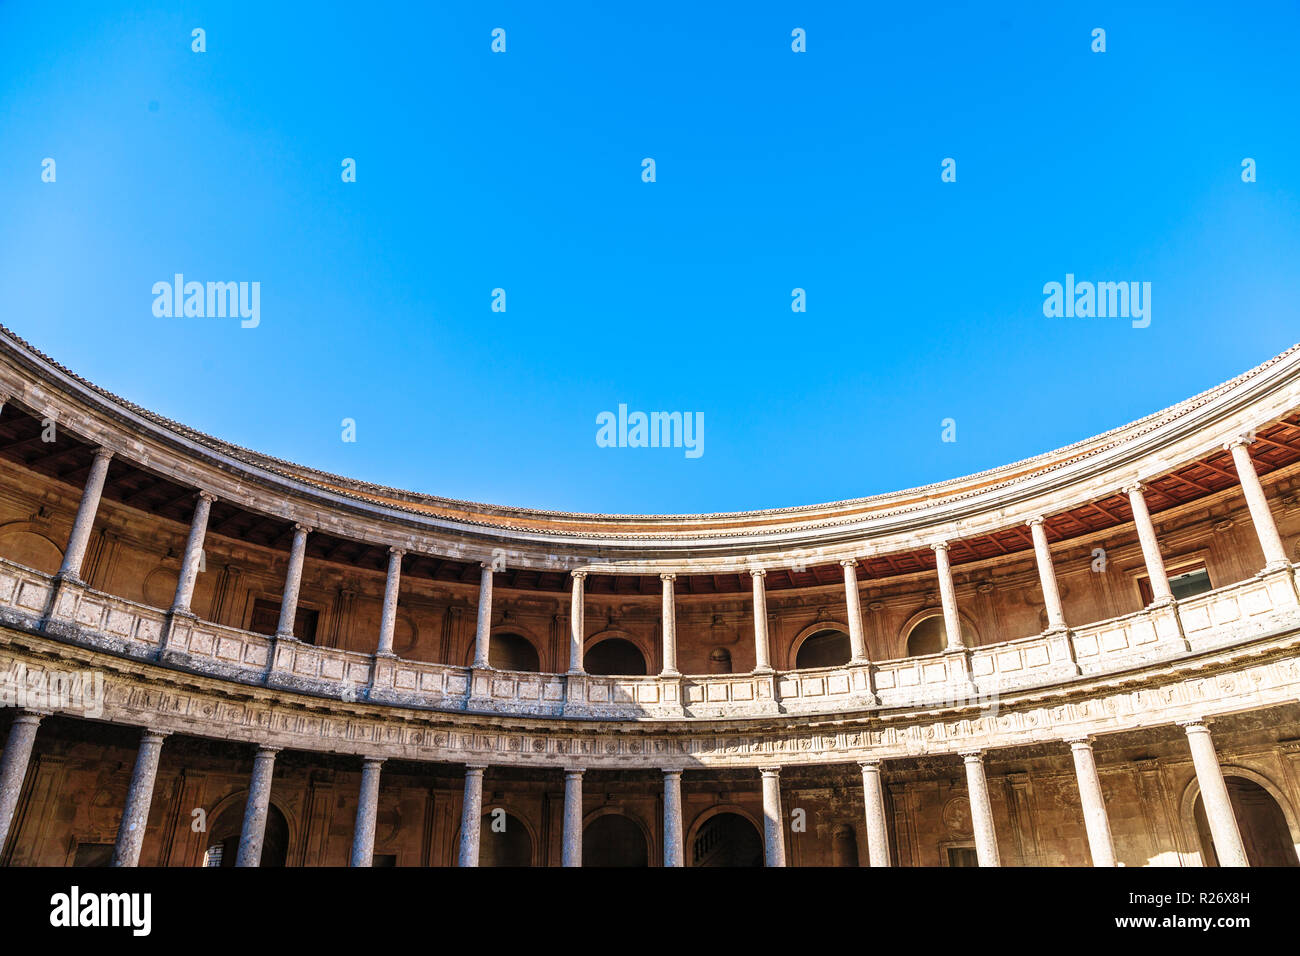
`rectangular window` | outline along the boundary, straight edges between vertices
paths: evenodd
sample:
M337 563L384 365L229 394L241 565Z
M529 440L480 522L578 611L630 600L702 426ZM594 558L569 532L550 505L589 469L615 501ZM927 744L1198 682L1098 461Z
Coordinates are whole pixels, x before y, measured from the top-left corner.
M1212 585L1206 567L1202 561L1193 564L1181 565L1167 570L1171 591L1175 599L1181 600L1212 590ZM1139 592L1144 605L1149 605L1154 599L1149 577L1145 576L1138 579Z
M973 846L954 846L947 848L948 867L979 867L977 852Z
M111 865L114 848L114 844L88 843L78 843L73 863L73 867L107 867Z
M254 601L253 612L249 630L263 635L274 635L278 625L282 603L259 598ZM315 644L319 613L315 610L299 606L296 613L293 633L296 638L307 643Z

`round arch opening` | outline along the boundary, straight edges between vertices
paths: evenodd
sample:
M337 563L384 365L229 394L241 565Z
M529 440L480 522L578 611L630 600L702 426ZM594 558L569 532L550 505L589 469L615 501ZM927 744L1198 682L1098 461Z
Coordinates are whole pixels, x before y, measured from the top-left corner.
M848 664L851 658L851 642L848 634L837 628L825 628L811 634L801 642L796 652L795 670L842 666Z
M1244 776L1225 773L1225 782L1232 808L1250 867L1298 867L1300 862L1283 809L1271 793L1258 783ZM1198 791L1194 805L1194 817L1199 838L1203 866L1220 866L1201 795Z
M762 867L764 863L764 851L762 837L754 823L739 813L724 811L715 814L700 824L690 847L690 865L700 867Z
M582 867L645 867L649 865L649 850L643 829L632 819L617 813L605 813L589 822L584 829L582 843Z
M531 672L541 671L539 654L531 641L519 634L511 632L502 632L491 635L489 647L489 665L495 669Z
M216 867L235 867L237 858L246 803L243 799L229 803L210 824L207 845L202 865ZM282 867L286 865L289 840L289 828L287 820L283 813L274 803L269 803L267 811L260 867Z
M533 839L527 828L519 818L505 810L495 810L483 815L480 828L479 867L530 867L533 860Z
M611 637L601 640L586 651L584 655L584 668L588 674L603 676L644 676L649 674L645 658L641 650L632 642L622 638Z
M946 627L942 613L937 612L925 616L911 626L905 640L906 656L911 657L941 653L947 648L947 636ZM961 635L963 644L967 647L975 646L974 634L969 624L962 618L961 623Z

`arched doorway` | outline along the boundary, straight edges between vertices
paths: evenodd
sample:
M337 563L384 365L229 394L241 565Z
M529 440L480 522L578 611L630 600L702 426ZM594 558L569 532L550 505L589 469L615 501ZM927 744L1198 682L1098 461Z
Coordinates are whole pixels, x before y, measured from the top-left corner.
M859 867L859 861L858 846L854 829L845 823L836 827L832 834L832 867Z
M762 837L755 825L744 816L738 813L725 811L714 814L698 826L690 847L690 865L702 867L760 867L764 865L764 853Z
M1269 791L1255 781L1242 776L1225 774L1225 782L1234 814L1250 866L1255 867L1300 866L1300 861L1283 810ZM1219 862L1201 796L1199 792L1195 798L1194 817L1199 838L1203 866L1218 866Z
M533 644L524 636L511 632L502 632L491 635L489 646L489 665L496 669L531 672L540 672L539 654Z
M584 667L588 674L606 676L645 676L648 672L644 655L636 645L626 639L610 637L602 640L590 647L584 654Z
M206 849L202 865L218 867L234 867L236 863L247 797L228 803L210 823ZM289 829L287 820L282 812L273 803L268 806L260 867L281 867L286 865L289 840Z
M905 643L907 656L911 657L942 653L947 647L947 638L946 627L942 613L937 612L924 615L908 629ZM973 633L965 620L961 620L962 641L965 646L970 647L975 645Z
M851 643L848 635L837 628L825 628L812 633L801 642L796 652L795 669L808 669L841 666L847 664L851 657Z
M533 843L531 835L522 820L500 808L484 814L481 822L480 835L479 866L484 867L527 867L532 865L533 855Z
M582 847L582 866L587 867L644 867L649 865L649 852L644 832L636 822L618 813L605 813L590 821L584 829Z

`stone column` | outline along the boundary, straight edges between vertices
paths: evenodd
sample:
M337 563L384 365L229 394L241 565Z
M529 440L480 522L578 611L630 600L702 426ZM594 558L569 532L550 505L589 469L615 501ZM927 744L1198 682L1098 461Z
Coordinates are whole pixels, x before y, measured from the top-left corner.
M481 828L483 779L486 765L466 764L458 865L462 867L477 867L479 863Z
M946 650L951 651L962 651L965 645L962 639L960 616L958 612L949 556L949 545L946 541L931 545L935 553L938 578L946 637Z
M978 861L981 867L994 867L1001 866L983 760L983 753L979 751L961 753L964 760Z
M404 549L390 547L384 599L382 609L379 641L376 656L391 656L397 616L402 560L406 553Z
M277 627L276 639L293 638L293 634L302 576L307 536L312 529L302 524L295 524L294 536L282 598L280 617Z
M1036 560L1048 618L1048 631L1067 629L1048 542L1046 535L1043 516L1036 516L1027 522L1031 530Z
M762 797L764 824L765 865L769 867L785 867L786 861L783 822L779 779L780 767L760 767L762 778Z
M96 449L62 563L58 575L79 582L81 570L113 452L101 447Z
M1246 436L1242 436L1224 445L1232 455L1240 483L1257 536L1265 558L1265 571L1287 566L1289 562L1265 495L1247 448L1254 439Z
M253 867L260 866L275 760L278 748L259 747L255 757L248 797L246 805L236 863L236 867Z
M851 646L851 663L858 664L867 662L868 656L863 626L860 598L856 573L856 560L849 559L840 561L843 568L850 642Z
M1115 867L1116 861L1113 840L1096 765L1091 740L1085 737L1067 740L1072 751L1081 800L1081 805L1092 859L1094 867Z
M684 867L684 840L682 815L681 770L664 770L664 867Z
M15 714L0 761L0 854L3 853L18 801L25 778L39 723L44 715L24 710Z
M138 750L116 839L111 865L115 867L133 867L138 866L147 824L155 783L161 748L167 733L145 729L142 733Z
M191 612L191 604L199 570L211 506L216 500L216 496L201 490L197 496L195 508L182 560L180 573L171 611L175 614L187 614Z
M859 762L862 773L869 860L869 865L873 867L889 867L891 863L887 824L881 776L881 762L878 758Z
M667 677L680 676L676 664L676 640L674 582L677 575L670 573L660 575L662 582L662 611L663 625L662 632L663 669L661 675Z
M1145 499L1143 487L1139 482L1123 488L1129 499L1153 595L1153 604L1165 604L1171 602L1173 598L1155 530Z
M489 668L490 640L492 609L493 569L490 563L482 563L481 571L473 667L478 668Z
M568 673L574 675L584 674L585 605L585 579L588 572L579 570L571 573L573 581L571 597L569 655L569 664Z
M770 661L768 618L765 590L765 579L766 571L761 569L751 570L754 614L754 633L756 660L754 673L769 673L773 670Z
M1248 867L1249 863L1209 729L1204 720L1179 721L1187 734L1202 800L1220 867Z
M380 776L384 758L364 757L363 762L362 773L350 863L351 867L372 867L373 857Z
M582 867L583 812L582 807L582 797L583 769L567 769L565 773L565 783L563 817L563 837L562 866L567 867Z

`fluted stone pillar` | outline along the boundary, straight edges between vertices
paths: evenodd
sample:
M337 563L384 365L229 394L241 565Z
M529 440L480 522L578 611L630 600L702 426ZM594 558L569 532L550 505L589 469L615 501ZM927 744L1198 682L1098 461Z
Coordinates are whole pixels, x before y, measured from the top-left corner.
M1193 759L1198 784L1219 865L1223 867L1248 867L1249 863L1209 729L1204 720L1179 721L1186 732Z
M404 549L390 547L384 598L382 607L380 633L377 651L378 656L392 656L399 597L402 561L406 553Z
M684 867L684 841L682 811L681 770L664 770L664 798L663 802L664 822L664 867Z
M1000 861L982 751L962 752L965 767L978 862L981 867L1000 867Z
M1113 839L1096 764L1091 740L1087 738L1078 738L1067 741L1071 747L1081 799L1081 804L1090 851L1094 867L1115 867L1116 861Z
M565 773L565 781L563 817L562 865L566 867L582 867L583 814L582 803L583 769L567 769Z
M663 620L662 635L663 668L660 676L678 676L676 652L675 601L674 589L675 573L660 574L662 585L662 616Z
M1289 562L1264 492L1247 447L1254 439L1243 436L1230 442L1225 446L1231 453L1256 534L1265 558L1265 570L1287 566Z
M477 867L479 862L481 831L483 779L486 765L467 765L465 771L464 792L458 865L462 867Z
M1067 629L1047 536L1043 516L1031 518L1027 523L1031 530L1036 561L1048 619L1048 630L1063 630Z
M133 867L138 866L154 790L161 748L167 733L145 729L142 733L122 815L119 825L111 865L115 867Z
M1153 604L1168 604L1173 598L1155 530L1145 499L1143 485L1134 483L1124 489L1129 499L1153 595Z
M765 589L765 580L766 570L755 569L751 571L754 614L754 632L756 663L754 670L756 673L773 671L770 661L769 625Z
M267 817L277 748L260 747L255 757L243 822L236 863L236 867L253 867L260 866Z
M211 506L217 497L205 491L200 491L197 496L190 529L182 559L180 574L171 609L174 614L190 614L193 595L199 571Z
M851 663L866 663L868 656L864 632L855 560L850 559L840 561L843 568L850 642L851 646Z
M489 563L482 563L481 570L473 668L489 668L492 607L493 569Z
M859 761L862 774L869 861L871 867L889 867L891 863L887 824L881 775L881 761L877 759Z
M569 675L579 675L584 673L585 605L585 585L586 571L574 571L571 575L573 581L571 597L569 654Z
M364 757L350 862L351 867L372 867L373 859L380 776L384 758Z
M781 803L779 777L780 767L760 768L762 779L762 799L764 822L765 865L769 867L785 867L786 860L782 808Z
M961 623L957 605L949 555L949 546L946 541L931 545L936 557L936 565L946 637L946 647L948 651L959 651L964 649L961 630Z
M79 582L87 547L93 527L113 452L102 447L96 449L70 535L69 540L58 576Z
M307 537L312 529L302 524L295 524L293 540L282 598L280 614L276 638L293 638L294 627L300 591Z
M27 771L38 727L44 714L24 710L15 713L0 762L0 856L3 853L18 801Z

